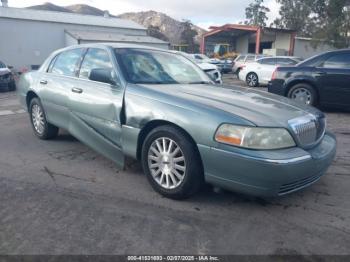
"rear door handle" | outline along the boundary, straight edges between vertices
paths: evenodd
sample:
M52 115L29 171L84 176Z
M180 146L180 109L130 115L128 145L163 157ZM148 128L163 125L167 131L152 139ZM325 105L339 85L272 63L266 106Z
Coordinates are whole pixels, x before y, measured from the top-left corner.
M40 80L40 84L45 85L48 83L47 80Z
M83 94L83 89L79 88L75 88L75 87L71 89L72 92L81 94L82 92Z

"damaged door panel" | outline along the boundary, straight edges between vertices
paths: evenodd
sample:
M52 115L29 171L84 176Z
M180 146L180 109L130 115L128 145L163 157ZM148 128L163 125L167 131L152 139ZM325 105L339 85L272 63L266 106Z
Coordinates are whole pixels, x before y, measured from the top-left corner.
M113 66L107 50L93 48L88 50L83 60L78 74L79 78L72 80L77 85L73 85L71 90L69 106L71 118L70 118L69 131L80 139L86 141L86 143L96 150L102 153L107 157L118 163L120 166L124 166L124 157L122 156L121 135L121 118L124 93L124 89L118 84L113 84L89 80L91 71L97 68L102 69L107 68L113 71ZM86 131L82 132L84 126Z

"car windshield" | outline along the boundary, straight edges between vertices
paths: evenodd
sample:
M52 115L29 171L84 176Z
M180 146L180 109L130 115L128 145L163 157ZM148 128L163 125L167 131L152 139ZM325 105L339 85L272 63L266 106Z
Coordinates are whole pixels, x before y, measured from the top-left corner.
M6 65L0 61L0 68L6 68Z
M118 48L114 50L124 76L128 82L136 84L200 84L211 83L210 78L198 67L188 59L180 55L167 52L153 50L141 49Z

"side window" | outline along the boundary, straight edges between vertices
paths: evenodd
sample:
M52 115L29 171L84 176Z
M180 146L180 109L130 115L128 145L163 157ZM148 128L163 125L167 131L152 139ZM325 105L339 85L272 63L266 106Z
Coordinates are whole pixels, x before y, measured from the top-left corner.
M245 60L245 56L239 56L236 60L236 62L240 62Z
M197 55L195 55L195 59L202 60L204 59L200 56L198 55Z
M350 53L345 53L347 54L339 54L331 56L330 58L323 63L323 67L326 68L349 68L350 70Z
M81 49L76 49L65 51L61 53L55 58L54 57L54 62L52 68L49 68L49 72L51 72L57 74L68 76L75 76L76 71L76 67L81 58L82 52L83 54L83 49L79 48Z
M255 56L253 55L248 55L246 59L246 63L247 62L255 61Z
M94 48L90 48L86 54L80 69L79 77L87 80L92 69L113 69L112 63L108 54L108 52L102 49Z
M258 62L261 64L268 65L275 65L276 63L276 59L274 58L264 58L266 59L262 59Z
M287 58L277 58L279 59L275 59L277 60L277 64L280 65L295 65L297 62L291 59Z

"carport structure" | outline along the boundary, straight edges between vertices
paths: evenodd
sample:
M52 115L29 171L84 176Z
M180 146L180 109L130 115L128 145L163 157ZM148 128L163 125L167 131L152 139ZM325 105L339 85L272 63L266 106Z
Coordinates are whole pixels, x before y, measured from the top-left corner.
M285 50L285 54L293 55L294 45L296 34L296 32L292 30L246 25L236 24L227 24L222 26L214 26L210 27L211 30L203 35L201 43L201 53L209 54L213 52L215 44L229 44L232 50L238 53L251 53L262 54L264 49L274 49Z

